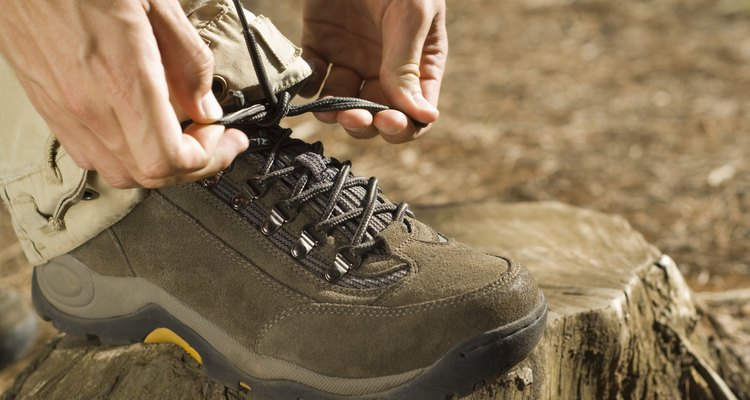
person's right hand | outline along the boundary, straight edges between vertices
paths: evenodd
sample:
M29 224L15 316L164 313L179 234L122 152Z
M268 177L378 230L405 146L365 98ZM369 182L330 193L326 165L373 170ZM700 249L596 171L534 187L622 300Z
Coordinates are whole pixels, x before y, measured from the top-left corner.
M15 71L29 97L63 147L80 167L97 171L109 185L119 188L139 187L154 188L198 180L226 168L237 155L248 147L248 139L242 132L215 125L206 125L221 117L222 111L210 89L213 70L213 56L184 14L177 0L122 1L74 0L43 1L9 0L3 3L3 11L0 15L0 49ZM183 133L176 113L183 113L196 122ZM170 93L175 106L170 103Z

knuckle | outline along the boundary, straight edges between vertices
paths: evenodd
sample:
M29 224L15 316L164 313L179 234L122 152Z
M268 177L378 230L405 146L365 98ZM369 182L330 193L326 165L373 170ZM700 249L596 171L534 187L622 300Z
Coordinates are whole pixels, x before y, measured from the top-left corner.
M195 50L191 58L193 67L195 73L201 76L212 76L214 69L214 59L213 54L207 45L201 43L197 45Z
M438 64L439 60L434 63L430 63L423 66L424 72L424 77L427 79L433 78L432 79L442 80L444 73L444 69L442 65Z
M390 71L381 71L381 76L390 81L394 86L406 89L410 89L419 85L421 76L420 65L414 62L410 62L393 67Z
M76 90L65 90L63 96L63 103L66 110L76 119L83 122L89 122L95 120L94 113L85 97L80 95Z
M162 188L168 186L168 180L164 179L151 179L145 178L138 181L139 186L148 189L157 189Z
M108 184L112 187L118 189L128 189L133 187L133 186L129 181L121 180L117 180L113 181L108 181Z
M199 41L196 47L195 51L193 55L196 65L204 67L212 67L214 62L213 54L205 43Z
M76 146L74 144L73 147L74 151L68 150L72 147L70 146L63 145L66 146L67 153L76 165L81 168L90 171L95 169L92 162L85 156L84 156L82 152L77 150Z
M178 169L171 163L165 160L161 159L154 162L149 163L141 167L141 174L143 178L139 183L144 184L153 181L160 181L174 176Z

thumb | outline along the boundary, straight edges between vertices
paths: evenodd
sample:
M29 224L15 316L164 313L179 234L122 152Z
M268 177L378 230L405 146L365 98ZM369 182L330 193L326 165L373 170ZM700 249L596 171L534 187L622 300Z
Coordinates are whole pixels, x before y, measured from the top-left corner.
M186 17L178 2L174 1L153 2L148 14L158 45L170 90L177 105L192 119L196 122L206 124L216 121L223 115L223 111L211 90L212 79L214 64L213 55Z
M423 5L417 5L412 2L394 2L395 7L391 7L385 12L381 28L383 32L383 48L382 63L380 71L380 79L385 97L393 106L418 122L428 124L436 121L439 115L436 106L425 99L421 83L421 63L424 44L434 17Z

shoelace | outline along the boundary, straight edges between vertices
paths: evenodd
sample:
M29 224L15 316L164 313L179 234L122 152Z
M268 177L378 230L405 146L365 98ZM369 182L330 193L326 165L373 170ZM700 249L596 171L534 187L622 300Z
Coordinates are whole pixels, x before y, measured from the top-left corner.
M261 229L264 234L271 235L296 216L303 204L326 195L325 206L316 223L307 226L292 250L292 256L303 259L319 242L324 242L334 229L348 223L355 222L357 227L350 239L350 243L337 249L334 265L326 273L324 278L334 283L351 270L360 266L365 255L382 245L382 239L376 235L367 240L366 234L374 218L380 214L390 214L392 223L404 224L405 217L414 215L405 203L393 204L385 199L379 190L377 178L367 179L351 175L351 163L322 157L322 146L308 144L290 137L292 131L279 127L280 120L287 116L294 116L309 112L339 111L357 108L376 112L386 110L387 106L357 98L331 97L319 99L305 105L294 105L290 103L292 95L288 92L274 94L263 64L255 35L250 28L239 0L233 0L242 28L246 44L266 102L247 106L240 92L233 92L239 110L226 115L216 123L245 131L251 139L250 152L260 152L267 159L260 173L246 181L255 198L262 196L274 181L297 177L289 197L275 204ZM274 165L282 151L300 145L305 149L296 153L310 152L321 156L323 169L333 168L338 170L335 176L320 180L312 179L316 172L295 159L291 164L274 170ZM359 205L334 215L342 195L346 190L355 187L361 187L366 191ZM419 128L425 125L415 122Z
M272 184L290 177L294 182L289 196L273 205L266 221L262 224L261 231L267 235L272 235L286 223L295 218L303 205L317 198L322 198L325 205L316 222L306 226L291 251L294 258L304 258L317 245L325 242L335 229L351 222L355 223L356 228L351 236L349 244L339 247L333 267L324 275L327 280L334 282L361 264L365 255L382 245L382 239L376 235L366 240L366 232L371 226L371 221L380 214L390 214L392 223L404 224L404 218L413 214L406 203L395 204L386 200L379 191L377 179L373 177L368 179L351 175L351 164L330 158L322 158L322 144L308 144L290 137L292 130L275 128L269 133L280 138L270 143L261 140L251 145L251 151L261 153L266 161L259 174L248 179L247 183L253 197L259 197L266 193ZM278 157L287 148L293 154L305 156L311 153L321 156L321 167L327 171L337 170L335 176L327 176L320 179L315 177L316 173L321 174L325 171L314 171L295 157L287 166L274 168ZM334 215L342 195L346 190L355 187L362 187L366 192L359 205ZM307 151L298 151L297 146L306 148Z
M391 109L387 106L359 98L345 97L330 97L318 99L310 103L302 105L294 105L290 103L292 95L288 92L282 92L277 95L274 94L262 60L255 35L250 28L245 15L244 10L239 0L233 0L243 31L242 31L255 73L258 78L261 89L266 100L266 104L249 107L245 107L244 98L241 93L234 92L240 110L227 115L216 123L236 127L245 126L268 127L276 125L284 116L295 116L310 112L321 112L340 111L352 109L363 109L375 112ZM423 128L427 125L412 119L412 123L418 128Z

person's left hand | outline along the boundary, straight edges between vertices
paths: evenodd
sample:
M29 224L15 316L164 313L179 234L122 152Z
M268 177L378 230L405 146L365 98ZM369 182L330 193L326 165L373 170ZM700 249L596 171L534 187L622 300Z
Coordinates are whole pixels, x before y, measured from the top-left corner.
M435 122L439 115L437 104L448 51L448 41L445 26L445 0L306 0L303 13L304 17L302 45L304 58L315 68L316 73L305 86L301 94L309 98L320 90L320 96L358 97L387 105L393 108L373 115L368 111L359 109L335 112L316 113L316 117L324 122L341 124L351 136L358 138L370 138L379 134L388 142L399 143L411 140L425 132L427 128L417 129L411 120L427 124Z

